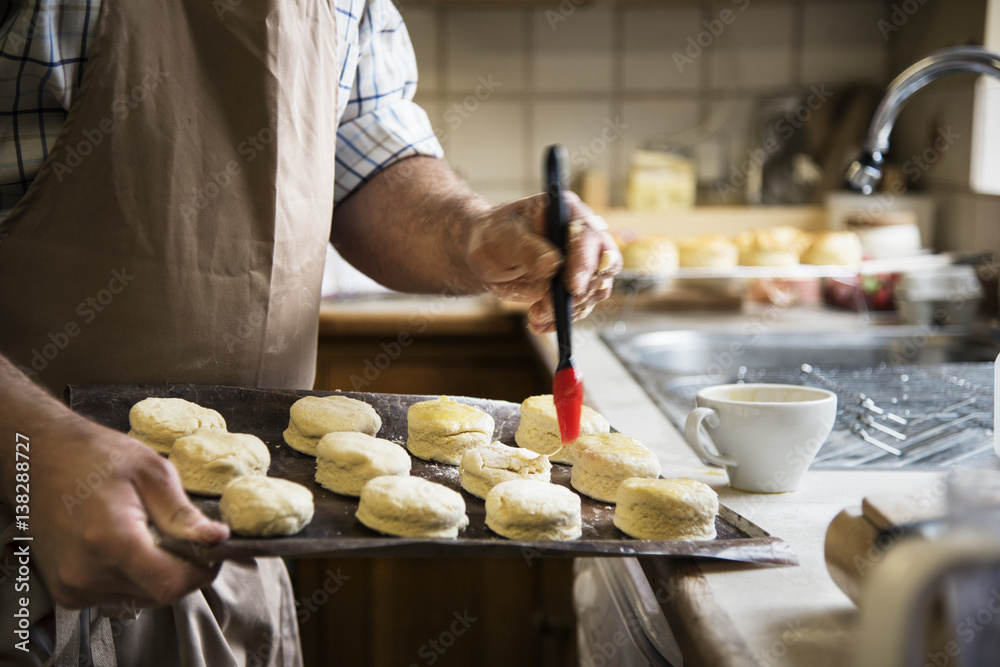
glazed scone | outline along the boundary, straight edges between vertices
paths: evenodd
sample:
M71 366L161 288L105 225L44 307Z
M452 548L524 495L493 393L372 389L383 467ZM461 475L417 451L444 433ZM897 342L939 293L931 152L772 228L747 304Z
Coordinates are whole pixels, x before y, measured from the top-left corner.
M358 497L366 483L372 479L383 475L408 476L411 468L411 458L403 447L387 440L356 432L333 432L321 437L316 450L317 461L316 482L325 488L339 494Z
M169 454L171 447L178 438L189 435L199 429L208 428L226 431L226 423L222 416L217 412L180 398L154 398L150 397L138 402L131 407L129 414L130 429L128 435L160 453Z
M795 227L782 226L746 231L736 236L735 241L739 249L739 264L746 266L786 266L798 264L801 255L811 241L811 235Z
M189 492L209 496L220 496L230 481L236 478L249 475L266 476L270 462L270 454L266 444L254 435L229 433L220 429L202 428L189 435L176 439L168 457L177 470L184 489Z
M549 456L550 461L557 463L572 464L572 450L575 443L571 442L564 445L561 441L557 415L551 394L528 397L521 404L519 425L515 433L515 442L521 447ZM580 436L610 432L610 424L603 416L586 406L582 406L580 428Z
M406 446L409 451L419 458L459 466L465 450L492 442L495 424L492 416L476 408L443 396L438 399L415 403L408 408L407 419L408 437Z
M623 260L623 268L653 275L671 275L675 274L679 265L679 261L677 245L670 238L663 235L648 235L621 245L621 252Z
M704 483L690 479L656 479L630 478L621 483L617 492L617 502L614 515L614 523L621 531L634 538L648 540L710 540L716 537L715 520L719 510L717 493Z
M284 479L258 476L244 476L231 481L223 492L219 504L221 518L236 534L255 537L287 536L298 533L311 521L314 511L313 494L306 486Z
M466 451L462 458L459 470L461 486L471 494L484 499L493 487L502 482L518 479L533 479L546 483L550 481L551 464L546 456L532 451L505 445L500 442L492 442Z
M314 457L319 440L328 433L342 431L352 431L374 436L381 427L381 419L375 410L368 404L362 401L342 396L307 396L297 401L291 406L289 427L284 431L284 440L291 448Z
M573 540L582 536L581 502L580 497L565 487L529 479L520 479L503 482L493 487L486 497L486 523L489 528L501 536L516 540Z
M848 231L835 231L818 234L813 242L800 259L803 264L818 265L859 265L862 260L862 248L860 240L856 233Z
M679 258L679 266L690 268L719 268L726 269L736 267L738 259L739 251L735 243L725 236L718 234L710 234L678 240Z
M403 537L455 538L468 524L465 502L460 494L442 485L417 477L383 476L370 480L362 490L356 516L365 526L380 533Z
M571 476L571 485L578 491L590 497L604 502L615 503L618 485L625 480L632 477L651 478L655 479L660 474L660 463L656 456L636 439L617 433L608 433L580 437L574 450L574 463Z

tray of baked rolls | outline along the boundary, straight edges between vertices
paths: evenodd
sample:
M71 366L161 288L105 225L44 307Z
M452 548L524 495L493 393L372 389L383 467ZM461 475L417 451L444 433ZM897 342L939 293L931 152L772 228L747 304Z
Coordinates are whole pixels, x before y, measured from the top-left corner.
M572 458L566 449L554 453L554 461L575 459L576 466L550 461L548 457L519 446L555 437L547 424L552 397L531 397L523 405L490 399L166 384L166 386L71 386L65 391L70 408L116 430L123 431L170 457L193 501L208 516L228 522L233 532L227 541L212 545L159 537L161 546L183 557L207 562L269 555L301 559L326 556L517 558L660 555L797 565L797 558L783 539L771 535L718 501L712 489L692 480L667 481L669 474L639 443L612 430L604 419L585 407L583 434ZM622 476L629 476L629 516L622 501ZM327 433L332 418L340 431Z

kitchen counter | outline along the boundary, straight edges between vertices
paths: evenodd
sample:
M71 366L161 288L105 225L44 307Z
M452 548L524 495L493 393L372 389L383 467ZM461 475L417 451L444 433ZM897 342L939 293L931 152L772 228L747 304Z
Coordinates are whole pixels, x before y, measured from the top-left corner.
M659 456L665 476L690 477L706 482L717 491L722 502L772 534L784 538L801 560L798 567L766 567L702 560L676 573L677 581L650 580L686 656L686 664L843 666L854 663L853 648L857 608L829 577L824 560L824 540L827 527L836 514L846 507L858 507L866 495L893 494L940 498L944 490L941 472L865 471L809 471L801 490L783 494L752 494L729 489L724 471L702 465L678 432L597 335L599 327L580 327L581 340L573 354L584 376L589 404L607 417L615 428L639 439ZM767 331L848 331L859 326L859 315L794 309L783 311L773 308L756 315L731 313L635 314L628 325L631 330L652 327L675 329L729 330L766 325ZM705 621L720 617L721 630ZM725 649L710 644L727 641ZM697 616L690 614L692 608L702 612Z
M745 331L849 331L865 325L856 314L799 308L781 309L772 307L749 313L731 310L670 312L630 311L619 303L599 309L576 328L574 356L584 375L588 403L607 417L615 428L646 443L661 459L664 475L698 478L716 489L722 502L772 534L784 538L801 560L798 567L757 566L704 560L645 570L690 665L779 665L840 666L853 663L854 625L858 616L856 607L829 577L824 560L824 539L828 523L844 508L859 506L864 496L889 493L940 497L944 490L940 472L810 471L801 490L785 494L749 494L729 489L724 472L704 466L689 449L684 440L598 336L600 330L611 327ZM504 335L524 330L523 312L482 298L394 298L386 300L324 304L320 329L327 332L372 331L372 326L390 336L413 326L414 318L430 327L456 334L492 331ZM531 337L544 360L555 361L554 336Z

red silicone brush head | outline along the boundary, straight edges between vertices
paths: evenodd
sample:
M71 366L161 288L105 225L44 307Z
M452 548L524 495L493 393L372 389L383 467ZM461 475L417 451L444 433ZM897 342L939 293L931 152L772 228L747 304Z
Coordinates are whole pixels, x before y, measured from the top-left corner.
M576 440L580 434L581 411L583 399L583 385L582 376L575 367L569 366L556 371L553 383L553 397L559 425L562 444Z

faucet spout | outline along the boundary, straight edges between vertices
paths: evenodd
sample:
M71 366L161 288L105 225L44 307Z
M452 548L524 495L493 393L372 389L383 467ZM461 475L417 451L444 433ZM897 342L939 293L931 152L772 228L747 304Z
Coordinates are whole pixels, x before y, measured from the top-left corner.
M1000 55L980 47L964 46L938 50L919 61L900 74L889 86L874 115L862 153L848 167L845 177L847 187L863 194L871 194L876 190L881 180L885 154L889 147L889 137L902 108L912 95L931 82L950 74L959 73L985 74L1000 78Z

